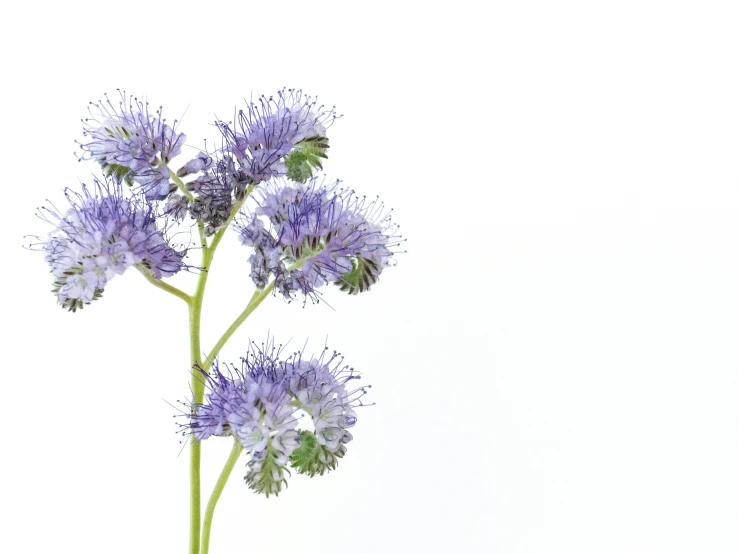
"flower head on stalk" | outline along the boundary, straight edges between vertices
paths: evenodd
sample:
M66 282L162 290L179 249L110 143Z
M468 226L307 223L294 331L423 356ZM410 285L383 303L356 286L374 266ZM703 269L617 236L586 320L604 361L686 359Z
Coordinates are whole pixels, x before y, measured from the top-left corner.
M292 298L297 292L316 299L316 289L328 283L334 283L342 290L350 294L357 294L366 290L377 281L384 268L391 265L395 248L402 240L391 220L391 214L379 200L367 201L366 197L359 197L352 190L340 188L340 181L326 183L315 178L305 183L297 183L273 179L256 197L257 206L251 212L238 215L235 225L243 244L255 248L249 259L252 279L258 288L265 288L270 277L274 277L275 289L286 298Z
M161 230L157 225L157 217L152 206L138 196L124 197L121 183L117 181L100 181L96 179L92 187L83 186L81 194L66 188L65 195L70 206L60 209L49 203L40 209L39 217L51 224L53 228L46 238L36 237L39 241L32 247L44 251L54 277L53 292L62 306L73 312L99 298L108 282L117 274L121 274L134 264L139 264L152 272L157 279L175 274L186 266L183 261L184 252L171 246L165 236L167 225Z
M226 154L219 158L215 158L201 152L198 156L189 162L177 173L181 176L201 172L195 179L186 183L186 189L193 193L194 201L189 207L189 213L192 218L204 222L206 235L210 236L220 228L224 226L229 217L235 202L243 200L246 194L247 179L244 173L235 165L232 157Z
M206 235L211 235L224 226L235 204L243 200L250 190L260 183L274 176L286 175L293 180L304 182L312 176L315 169L322 169L322 162L329 147L325 129L337 118L333 109L327 110L300 90L284 89L275 97L261 97L236 114L236 123L215 122L221 131L224 143L222 148L211 154L200 152L177 171L177 177L197 176L185 185L195 198L188 211L191 217L204 223ZM182 200L177 198L171 202L172 206L181 206Z
M255 185L274 177L285 175L294 180L303 182L312 176L314 169L322 169L321 159L326 159L326 151L329 147L325 131L337 118L334 108L328 109L300 90L282 89L275 98L262 96L255 102L250 102L246 109L238 111L235 124L217 122L226 143L226 151L233 157L246 178L246 184Z
M99 163L107 176L126 180L129 184L136 183L144 193L147 200L162 200L171 192L169 172L166 166L170 159L179 154L186 137L176 131L177 121L170 127L162 117L161 107L152 113L148 104L119 90L120 98L116 105L106 94L104 101L91 102L89 108L90 118L83 119L85 141L79 143L85 158L93 159Z
M366 392L365 388L349 389L346 384L360 377L353 369L343 365L343 357L336 352L329 354L327 349L318 357L304 358L302 351L281 359L282 350L269 341L265 346L253 344L239 367L213 363L211 374L196 368L205 385L206 393L204 402L199 404L185 404L187 422L182 425L184 434L192 434L197 440L205 440L213 436L236 435L249 457L248 469L245 481L253 491L267 495L278 494L286 483L288 465L309 476L320 475L336 467L338 459L344 456L347 444L353 437L348 431L356 422L355 407L362 405L361 398ZM298 419L308 414L313 423L313 430L298 430Z

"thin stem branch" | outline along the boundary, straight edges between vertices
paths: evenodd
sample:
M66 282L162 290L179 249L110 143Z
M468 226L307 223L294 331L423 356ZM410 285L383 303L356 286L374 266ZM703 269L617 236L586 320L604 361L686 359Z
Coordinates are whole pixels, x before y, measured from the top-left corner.
M262 290L258 290L255 292L247 305L241 313L227 329L207 356L207 363L212 363L222 348L234 333L240 326L272 291L274 287L274 281Z
M187 197L190 204L194 203L194 197L192 193L187 189L184 183L180 177L178 177L174 171L168 167L169 174L172 179L177 185L180 191Z
M185 301L189 305L191 301L192 297L180 289L169 284L155 277L153 271L139 264L135 264L136 269L151 283L155 286Z
M190 451L190 554L199 554L200 526L200 510L201 504L200 487L201 442L193 436L191 440Z
M276 282L272 281L262 290L256 290L247 305L244 309L224 333L207 356L206 361L209 364L213 362L221 349L240 326L273 290ZM300 268L308 258L302 258L289 267L288 270Z
M214 235L210 248L213 250L218 246L226 231L244 203L254 189L254 186L250 185L246 189L244 198L236 203L233 207L228 218L222 227Z
M243 449L243 445L235 434L234 436L234 444L230 454L218 479L206 507L202 531L202 538L200 554L208 554L210 532L215 509L218 501L237 461Z

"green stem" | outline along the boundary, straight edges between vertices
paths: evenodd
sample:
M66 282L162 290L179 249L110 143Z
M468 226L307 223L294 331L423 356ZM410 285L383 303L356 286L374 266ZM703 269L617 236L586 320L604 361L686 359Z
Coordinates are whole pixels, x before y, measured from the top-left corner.
M215 359L221 349L239 327L273 290L275 282L271 282L265 289L256 291L245 308L224 333L208 355L207 358L208 363L212 363Z
M191 439L190 456L190 540L190 554L199 554L200 522L200 507L201 503L200 494L200 474L201 446L200 441L194 438Z
M228 479L243 449L243 445L234 434L234 445L223 469L216 483L206 508L202 532L202 542L200 554L208 554L210 531L215 509Z
M232 209L227 220L221 228L214 235L211 245L211 249L214 250L218 246L226 231L229 227L234 218L239 211L241 207L254 189L253 185L249 185L245 192L244 198L236 203Z
M139 264L135 264L136 269L151 283L155 286L183 300L189 304L191 300L191 296L187 294L178 288L171 285L155 277L153 272L149 269Z
M257 290L254 294L245 308L224 333L210 352L205 360L211 364L215 359L221 349L239 327L274 289L274 280L262 290ZM309 256L299 260L288 268L288 271L302 267Z
M188 199L191 205L194 201L194 197L192 193L187 189L182 179L177 176L175 172L174 172L168 167L169 174L172 179L177 185L180 190Z
M202 306L209 268L214 253L206 247L202 251L202 270L199 277L195 293L189 304L191 379L191 386L193 393L193 404L202 403L204 394L204 383L194 368L199 367L206 370L210 368L204 368L201 356L200 333ZM198 554L200 542L201 500L200 493L200 477L201 443L193 436L191 440L190 477L190 554Z
M202 378L194 369L196 365L207 373L210 369L209 357L204 364L201 355L200 335L202 307L205 290L215 251L229 225L242 205L243 200L235 205L224 226L215 235L209 247L204 234L204 229L202 221L198 221L198 225L202 249L202 270L199 277L195 293L188 301L189 306L191 375L191 385L193 393L193 404L199 404L203 402L205 384ZM200 543L201 489L200 485L201 443L193 437L191 441L190 478L190 554L199 554ZM184 189L181 179L173 175L173 179Z

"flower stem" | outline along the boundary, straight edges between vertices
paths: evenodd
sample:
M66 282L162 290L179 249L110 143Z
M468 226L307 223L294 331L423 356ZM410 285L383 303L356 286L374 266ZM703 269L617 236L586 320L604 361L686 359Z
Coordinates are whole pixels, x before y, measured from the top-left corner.
M212 249L204 248L202 252L202 270L199 277L195 293L189 304L190 341L191 377L191 386L193 393L193 404L202 403L204 392L204 382L198 376L193 367L197 366L205 369L201 357L200 334L202 306L209 268L213 255ZM190 554L198 554L200 542L200 518L201 514L200 477L201 443L193 435L191 439L190 479Z
M202 532L202 541L200 554L208 554L209 548L209 537L215 508L230 475L240 455L243 450L243 446L236 435L234 435L234 445L223 469L216 483L206 508Z
M177 185L181 192L187 197L190 204L194 203L194 198L191 192L187 190L185 185L181 178L179 178L173 170L167 167L170 176Z
M208 355L207 358L208 363L212 363L222 348L238 328L271 292L274 287L274 282L271 282L265 289L256 291L245 308L224 333Z
M183 300L189 304L192 297L181 290L155 277L153 272L149 269L139 264L135 264L136 269L151 283L155 286L172 294Z
M215 359L221 349L239 327L274 289L275 283L273 279L264 289L255 291L255 292L245 308L224 333L210 352L205 360L211 364ZM302 267L308 257L299 260L288 268L288 270L296 269Z
M215 251L230 223L238 212L244 201L236 203L223 227L214 236L209 247L204 234L203 222L198 220L198 226L202 249L202 268L194 295L188 298L190 333L191 385L193 393L193 404L199 404L203 402L205 384L194 369L196 365L207 373L210 369L210 363L204 364L201 355L201 348L200 337L202 306L207 282ZM201 459L201 442L192 436L190 448L191 455L190 464L190 554L199 554L200 545L201 497L200 477ZM185 188L182 182L175 174L173 178L181 188Z
M212 241L211 246L213 250L217 247L234 218L239 211L241 207L254 189L253 185L249 185L245 191L245 194L243 199L235 204L230 213L229 216L224 224L215 234Z

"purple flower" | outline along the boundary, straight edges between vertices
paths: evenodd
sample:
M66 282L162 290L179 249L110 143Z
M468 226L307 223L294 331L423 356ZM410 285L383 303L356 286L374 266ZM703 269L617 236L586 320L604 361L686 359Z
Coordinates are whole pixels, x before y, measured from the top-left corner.
M169 170L164 166L154 166L140 171L139 173L132 174L132 178L144 194L147 200L163 200L176 190L176 185L170 182Z
M164 206L163 213L179 223L182 222L188 210L189 204L188 200L185 196L177 194L171 194L167 199Z
M44 251L54 277L53 290L61 305L72 312L100 297L106 285L116 274L120 275L134 264L139 264L151 270L157 279L175 274L185 266L182 260L185 252L176 250L168 243L163 230L158 228L156 215L151 207L139 197L124 198L121 182L96 181L91 189L83 185L82 194L66 189L65 195L71 207L61 210L50 204L43 208L40 217L55 226L46 239L38 237L41 242L33 246Z
M200 152L196 157L186 163L176 174L180 177L184 177L188 175L200 172L208 169L212 166L213 160L206 152Z
M189 211L192 218L205 222L206 235L212 235L228 221L235 199L240 200L244 198L247 181L245 174L234 165L233 159L228 155L213 163L211 158L205 159L200 157L187 163L193 168L202 166L203 173L192 181L186 184L187 189L194 193L194 202L190 206Z
M286 361L286 374L290 376L290 391L300 408L311 414L319 443L332 452L339 450L340 445L351 440L351 436L347 430L355 425L357 419L354 407L363 405L360 399L366 392L365 388L348 389L346 384L360 377L352 368L340 365L344 360L336 351L326 361L327 349L318 359L304 360L299 353L297 357Z
M183 433L194 435L199 441L215 436L236 435L250 457L246 482L254 491L268 495L278 493L286 482L287 466L291 463L299 472L313 475L334 468L336 459L346 454L345 446L352 438L348 430L356 423L355 408L362 405L361 398L367 392L365 388L349 389L346 384L360 377L353 369L343 365L343 358L337 353L329 354L327 348L318 358L304 358L301 351L281 359L282 350L270 341L258 348L254 343L239 367L213 363L211 374L197 368L206 388L205 400L199 404L185 404ZM316 432L298 431L298 411L302 411L312 419ZM302 447L304 439L309 444L308 452Z
M287 175L289 170L284 160L294 149L304 147L312 156L313 165L320 164L315 156L325 157L324 151L328 148L326 130L337 118L334 108L326 109L310 96L304 95L301 90L285 89L278 92L277 97L260 97L257 102L250 102L246 109L238 112L236 126L222 122L218 123L225 141L227 151L233 155L248 179L247 184L257 184L273 177ZM294 169L298 171L299 165Z
M334 283L352 295L366 290L377 281L384 268L392 264L393 250L401 241L390 215L378 201L367 201L350 190L339 188L339 181L327 184L320 183L315 178L305 183L294 183L273 179L256 197L257 206L249 213L240 215L235 224L243 244L255 248L249 259L252 279L258 287L264 288L270 275L274 276L275 289L286 298L292 298L297 291L314 298L316 289L328 283Z
M171 128L161 116L161 108L152 113L147 104L120 91L120 100L116 107L106 94L104 101L90 103L89 113L91 117L83 120L85 141L79 143L84 157L96 160L104 170L107 176L114 176L138 183L148 200L159 200L165 198L170 192L168 171L166 165L170 159L179 154L182 146L186 138L184 134L176 132L177 121Z

